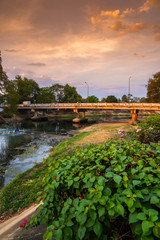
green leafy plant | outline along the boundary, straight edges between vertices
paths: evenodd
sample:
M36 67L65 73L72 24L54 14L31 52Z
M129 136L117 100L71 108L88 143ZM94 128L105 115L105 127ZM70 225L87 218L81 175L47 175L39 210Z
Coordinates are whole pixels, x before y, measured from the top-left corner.
M126 131L122 129L121 128L118 132L119 135L115 137L118 139L118 138L122 140L137 140L141 142L141 143L145 143L156 142L160 141L160 115L153 115L141 121L137 124L137 129L130 131Z
M89 146L83 149L79 149L72 156L66 155L61 155L57 160L53 159L48 164L48 174L44 176L43 181L44 189L39 193L38 202L43 201L39 208L39 212L37 216L33 216L22 228L34 227L41 223L48 226L44 235L44 239L52 239L53 237L57 240L78 239L103 239L120 239L120 235L127 236L122 239L132 239L133 235L137 239L145 240L160 239L160 191L159 187L160 179L160 148L159 144L152 143L148 145L142 144L138 141L123 141L107 141L105 144L97 146Z

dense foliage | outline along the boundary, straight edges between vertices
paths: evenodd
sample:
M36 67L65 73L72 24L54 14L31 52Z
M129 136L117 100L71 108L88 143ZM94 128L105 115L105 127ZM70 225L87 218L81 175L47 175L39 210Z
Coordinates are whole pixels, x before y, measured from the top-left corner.
M160 72L159 72L155 74L154 74L152 79L151 77L148 81L147 88L147 98L148 102L160 102Z
M160 114L156 114L158 115L153 115L145 119L140 121L137 125L137 128L134 130L127 132L129 131L125 131L122 129L118 131L119 137L119 139L126 140L138 140L142 143L147 143L154 142L156 143L160 141Z
M132 232L136 239L147 240L160 239L160 214L159 210L160 206L160 188L159 190L160 174L159 168L160 160L160 145L152 143L149 145L142 144L138 141L125 141L121 140L112 142L108 140L105 144L97 146L90 146L84 149L76 151L75 155L69 156L61 156L58 160L54 160L49 163L49 168L48 175L44 177L43 182L45 187L39 195L38 201L43 200L43 204L40 205L38 215L30 220L25 226L34 226L40 223L48 225L47 230L43 239L50 239L54 236L56 240L65 239L118 239L122 233L125 237L122 239L131 239L132 237L127 235L128 229L131 228Z

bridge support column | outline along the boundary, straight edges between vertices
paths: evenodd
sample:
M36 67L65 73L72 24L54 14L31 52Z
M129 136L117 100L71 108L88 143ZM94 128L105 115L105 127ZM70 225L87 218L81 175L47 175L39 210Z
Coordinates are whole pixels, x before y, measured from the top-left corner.
M82 118L85 118L85 112L82 112Z
M132 119L132 123L136 122L137 120L137 116L138 116L137 112L139 112L135 109L133 109L132 111L131 109Z

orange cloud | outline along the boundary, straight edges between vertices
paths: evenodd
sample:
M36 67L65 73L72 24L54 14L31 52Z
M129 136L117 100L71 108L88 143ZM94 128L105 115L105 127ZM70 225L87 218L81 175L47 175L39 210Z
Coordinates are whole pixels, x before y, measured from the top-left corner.
M139 9L140 12L148 12L152 6L153 7L158 6L160 4L160 0L146 0L145 2Z
M114 11L102 11L94 17L93 15L91 18L91 22L93 25L104 24L102 23L107 23L107 20L110 18L114 18L112 19L118 18L116 19L123 18L124 16L124 14L120 14L120 10L116 10Z
M147 27L146 23L138 23L124 24L120 21L117 21L109 28L115 31L120 31L120 34L130 33L134 32L138 32L138 31L146 29Z
M135 52L132 54L137 57L145 57L145 55Z
M114 11L101 11L100 16L101 17L105 17L118 18L122 18L125 16L122 14L120 14L120 10L116 10Z
M131 15L135 13L135 10L131 8L128 8L124 10L123 13L125 15Z
M153 37L154 40L159 41L160 39L160 33L159 33L154 36Z

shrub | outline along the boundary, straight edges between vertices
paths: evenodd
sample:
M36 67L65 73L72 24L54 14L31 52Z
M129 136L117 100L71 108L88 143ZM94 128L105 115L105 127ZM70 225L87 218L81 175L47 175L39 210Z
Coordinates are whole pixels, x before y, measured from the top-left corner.
M135 141L128 142L121 140L119 141L107 141L105 144L97 146L89 146L81 150L77 150L75 154L71 156L60 156L58 160L53 160L49 165L49 170L48 175L44 177L43 182L46 186L39 194L38 201L43 200L43 204L40 205L38 215L31 218L29 222L22 227L24 228L33 227L41 223L48 226L43 239L52 239L53 236L56 240L79 239L103 239L120 239L121 233L127 236L122 239L133 239L126 233L130 227L136 239L147 240L160 239L160 191L159 187L160 179L160 145L153 143L148 145Z
M115 137L123 140L137 140L141 142L141 143L145 143L156 142L160 141L160 115L153 115L148 118L141 121L137 124L137 129L130 131L127 132L122 129L121 128L118 132L119 136Z

